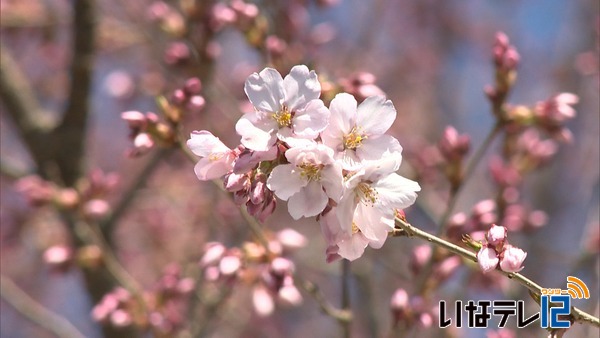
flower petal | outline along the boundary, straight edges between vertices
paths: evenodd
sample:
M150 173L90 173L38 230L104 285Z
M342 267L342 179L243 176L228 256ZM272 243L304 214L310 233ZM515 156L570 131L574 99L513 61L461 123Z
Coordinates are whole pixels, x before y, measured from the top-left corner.
M292 121L292 126L295 134L300 137L313 139L319 136L319 133L323 131L326 128L329 121L330 113L321 100L316 99L308 102L305 109L297 111Z
M329 137L336 137L340 136L342 137L350 132L352 128L356 125L357 111L357 101L353 96L347 93L341 93L336 95L334 99L331 102L329 107L331 114L329 126L324 132Z
M398 160L398 165L395 170L399 168L401 161L401 156L402 148L397 139L389 135L383 135L373 138L368 138L362 142L361 146L356 149L357 156L361 159L371 161L378 160L392 156L396 157Z
M303 188L297 193L290 197L288 203L288 210L291 216L296 220L302 217L310 217L315 216L322 212L326 206L328 201L328 198L319 183L314 181L310 181L307 186Z
M390 227L388 223L384 223L382 219L385 217L385 213L381 210L375 207L363 203L359 203L354 214L354 222L361 231L365 237L371 241L385 241L389 231L393 230L393 225Z
M285 89L285 101L290 111L295 111L304 107L310 100L318 99L321 93L321 87L317 75L315 71L311 71L304 65L297 65L292 68L290 72L283 81L283 86Z
M208 131L203 130L201 131L193 131L190 136L186 143L189 149L195 154L202 157L206 157L213 153L223 153L231 150L221 142L219 138L215 137L212 133Z
M283 79L277 70L270 68L265 68L259 73L253 73L246 79L244 90L250 101L258 110L269 112L276 112L281 109L281 105L285 97Z
M222 158L217 160L212 160L208 157L204 157L198 161L194 168L194 171L197 176L199 180L206 181L211 180L222 177L229 172L232 168L231 162L226 160L226 158Z
M332 165L324 167L321 171L321 183L329 197L337 203L340 199L344 191L342 168L337 162Z
M350 239L338 243L338 254L344 258L352 261L359 258L363 255L365 249L369 242L370 241L360 233L357 233L352 235Z
M416 192L420 191L420 187L418 183L409 179L403 177L397 174L393 173L372 184L372 187L378 192L378 199L377 206L386 209L394 208L395 209L403 209L411 205L415 202L417 196Z
M247 113L238 120L235 127L238 134L242 137L241 142L245 147L256 151L266 151L276 143L276 137L274 131L276 122L266 119L259 120L251 113Z
M382 96L371 96L364 100L357 108L357 123L368 136L375 135L382 135L391 127L396 117L396 111L391 101Z
M282 164L274 168L267 180L267 187L274 192L276 196L283 200L288 200L293 195L299 192L302 188L306 186L308 182L300 176L299 172L295 170L291 164Z

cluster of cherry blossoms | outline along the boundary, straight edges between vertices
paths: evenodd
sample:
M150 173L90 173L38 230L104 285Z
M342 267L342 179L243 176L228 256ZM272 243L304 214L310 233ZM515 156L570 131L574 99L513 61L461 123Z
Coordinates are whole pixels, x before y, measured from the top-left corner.
M520 272L523 268L522 264L528 254L521 249L510 245L507 241L507 228L493 224L485 235L485 240L483 245L477 255L478 264L484 273L494 270L499 265L501 270L508 272Z
M352 95L345 93L337 94L328 107L320 100L321 86L316 73L303 65L293 67L284 79L275 69L267 68L248 77L245 84L245 91L255 110L244 114L236 124L236 131L241 137L241 145L234 149L229 148L209 131L193 131L187 143L188 147L201 158L194 168L199 180L210 180L224 177L225 188L233 193L239 204L246 204L248 211L261 221L273 213L276 203L275 196L288 202L288 210L292 218L317 217L328 244L327 260L332 261L340 257L353 260L361 256L368 245L377 249L384 244L389 232L393 230L396 210L404 209L414 203L420 187L418 183L396 174L402 159L402 148L396 138L386 134L396 117L396 111L391 101L382 96L370 96L359 104Z

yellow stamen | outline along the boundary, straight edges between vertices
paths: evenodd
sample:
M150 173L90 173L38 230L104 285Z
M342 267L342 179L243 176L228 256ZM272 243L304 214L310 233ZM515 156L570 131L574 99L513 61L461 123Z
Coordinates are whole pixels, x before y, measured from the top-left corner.
M226 154L222 153L212 153L208 156L209 160L209 161L213 162L221 159Z
M277 122L280 128L287 127L291 126L292 115L289 111L288 107L284 105L283 105L281 110L277 112L272 114L272 118Z
M365 182L360 182L355 190L357 195L363 203L368 204L372 206L375 204L378 198L378 192L374 189L367 183Z
M353 223L352 221L352 234L356 234L356 233L360 232L360 230L354 221Z
M349 149L354 150L360 146L365 139L367 139L367 136L360 133L360 131L358 127L354 127L350 132L350 133L344 136L343 140L345 149Z
M300 176L310 181L319 181L320 179L320 170L322 169L322 165L318 165L310 163L304 162L306 163L303 163L298 166L301 170Z

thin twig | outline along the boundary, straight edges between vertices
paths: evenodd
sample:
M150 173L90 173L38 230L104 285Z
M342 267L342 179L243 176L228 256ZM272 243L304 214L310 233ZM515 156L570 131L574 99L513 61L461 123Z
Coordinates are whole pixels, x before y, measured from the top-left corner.
M339 309L329 303L325 297L320 291L317 285L309 281L305 280L301 280L297 277L294 277L295 281L309 294L313 297L319 306L322 311L327 315L335 319L341 323L350 323L353 317L351 312L345 309Z
M447 226L448 221L460 196L460 194L466 183L473 175L472 175L481 160L492 142L501 130L502 124L498 121L488 134L469 162L463 174L461 180L452 193L446 209L439 222L439 226L437 232L437 236L443 235Z
M350 279L351 275L350 262L349 260L343 259L341 262L341 309L351 313L350 302ZM340 324L342 332L342 337L347 338L351 337L351 331L350 329L351 321L344 322L340 321Z
M477 257L475 253L438 237L421 230L398 218L396 218L396 225L403 229L405 233L399 233L399 234L418 237L436 245L464 258L477 263ZM526 287L533 293L540 296L543 288L532 280L519 273L513 273L507 272L497 269L502 274ZM572 307L571 315L575 321L588 323L600 328L600 319L575 307Z
M62 338L83 338L85 337L76 327L63 317L51 311L43 306L32 298L15 284L10 278L0 275L0 296L17 311L37 325L51 332L55 335Z

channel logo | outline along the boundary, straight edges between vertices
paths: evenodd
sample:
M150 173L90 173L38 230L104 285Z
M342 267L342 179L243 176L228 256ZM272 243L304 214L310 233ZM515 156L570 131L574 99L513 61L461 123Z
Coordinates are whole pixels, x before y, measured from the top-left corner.
M541 327L546 328L570 328L571 322L567 319L571 312L571 299L590 299L590 294L589 289L583 281L576 277L572 276L567 276L567 289L542 289L542 294L540 298L540 305L541 309L540 313L541 317Z

